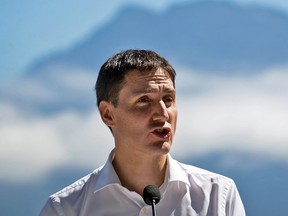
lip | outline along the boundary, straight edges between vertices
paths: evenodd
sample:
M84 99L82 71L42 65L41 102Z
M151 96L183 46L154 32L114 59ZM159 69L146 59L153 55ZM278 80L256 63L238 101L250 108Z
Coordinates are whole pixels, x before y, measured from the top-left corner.
M155 136L161 139L167 140L171 135L171 129L168 127L160 127L158 128L154 128L151 133ZM157 129L158 131L160 130L164 132L157 132Z

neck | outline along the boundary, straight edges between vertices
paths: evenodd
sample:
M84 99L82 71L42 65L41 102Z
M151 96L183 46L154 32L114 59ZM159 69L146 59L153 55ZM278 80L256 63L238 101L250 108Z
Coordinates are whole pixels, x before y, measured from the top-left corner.
M131 191L135 191L142 196L144 187L150 184L154 184L160 187L164 182L167 163L167 155L156 156L152 157L151 155L147 156L140 154L136 154L135 151L132 155L122 154L116 147L115 152L115 156L112 163L117 174L120 180L122 185Z

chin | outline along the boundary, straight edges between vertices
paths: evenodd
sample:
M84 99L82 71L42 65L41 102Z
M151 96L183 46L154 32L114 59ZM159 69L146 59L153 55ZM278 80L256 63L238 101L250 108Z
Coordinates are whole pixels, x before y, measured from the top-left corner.
M164 143L163 145L163 149L166 153L167 154L170 152L171 148L171 143Z
M170 151L171 147L171 143L167 141L163 142L164 141L159 142L161 141L157 142L157 143L152 146L154 146L153 151L155 153L157 152L158 155L160 153L162 155L168 154Z

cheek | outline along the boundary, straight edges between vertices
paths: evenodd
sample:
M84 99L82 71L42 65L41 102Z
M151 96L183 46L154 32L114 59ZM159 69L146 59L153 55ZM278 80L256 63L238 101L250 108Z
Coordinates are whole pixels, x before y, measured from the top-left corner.
M134 134L135 133L141 129L145 124L145 119L147 119L147 114L142 111L129 109L131 110L117 114L117 120L118 126L123 132L128 131L126 132L131 133L131 130Z
M171 120L172 118L174 122L175 121L176 123L178 115L178 111L177 108L171 108L170 112L169 113Z
M151 108L143 107L138 108L130 109L128 112L128 114L132 124L138 127L143 128L144 125L149 124L149 122L152 118L152 112Z
M174 127L174 132L175 132L177 124L178 112L176 108L174 108L171 112L170 117L171 121L170 124L171 122L173 129Z

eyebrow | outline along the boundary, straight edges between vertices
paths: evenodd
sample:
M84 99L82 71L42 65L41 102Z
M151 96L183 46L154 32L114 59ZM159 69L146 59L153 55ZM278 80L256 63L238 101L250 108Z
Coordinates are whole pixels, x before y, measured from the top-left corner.
M144 88L140 88L135 90L135 91L132 92L133 95L145 94L158 92L158 89L157 88L145 87ZM164 87L164 90L162 90L166 93L174 93L177 91L173 88L170 88Z

